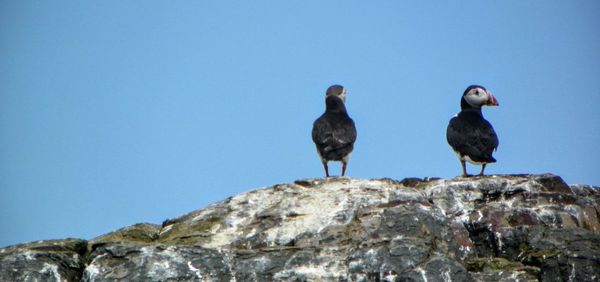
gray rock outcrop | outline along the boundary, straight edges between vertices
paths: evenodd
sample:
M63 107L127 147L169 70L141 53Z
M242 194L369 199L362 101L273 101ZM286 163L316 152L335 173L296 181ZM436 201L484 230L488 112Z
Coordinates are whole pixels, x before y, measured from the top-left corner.
M545 175L517 175L446 179L406 179L399 181L388 179L367 180L346 178L308 179L289 184L281 184L244 193L174 219L167 220L162 225L136 224L88 241L75 239L44 241L18 245L0 249L0 281L599 281L600 274L600 188L584 185L567 185L559 176Z

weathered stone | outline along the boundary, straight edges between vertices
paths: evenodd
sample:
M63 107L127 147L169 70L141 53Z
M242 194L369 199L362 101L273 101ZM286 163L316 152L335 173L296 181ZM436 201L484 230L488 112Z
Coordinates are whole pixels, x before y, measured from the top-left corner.
M161 245L141 246L137 244L115 243L99 247L90 254L91 260L84 272L82 281L227 281L231 279L231 270L227 264L224 255L215 250L191 246L165 246Z
M477 258L466 262L466 267L474 280L479 281L538 281L538 277L540 270L539 268L530 266L523 265L522 263L501 258Z
M426 178L409 178L399 181L388 179L367 180L346 178L306 179L247 192L177 218L167 220L160 226L152 224L139 224L117 230L89 241L77 240L44 241L0 249L0 281L232 281L400 281L594 281L600 279L600 188L586 185L567 186L559 176L544 174L493 176L446 179Z
M86 251L87 241L76 239L66 239L64 240L55 240L41 241L18 245L11 247L0 249L0 281L80 281L85 266L83 257Z

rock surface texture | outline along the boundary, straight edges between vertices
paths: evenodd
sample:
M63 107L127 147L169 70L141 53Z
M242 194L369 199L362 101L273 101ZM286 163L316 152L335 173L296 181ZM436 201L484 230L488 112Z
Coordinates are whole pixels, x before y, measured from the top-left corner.
M346 178L306 179L247 192L177 218L165 221L162 225L136 224L88 241L75 239L44 241L18 245L0 249L0 281L600 281L600 188L583 185L567 185L559 176L545 175L516 175L445 179L366 180Z

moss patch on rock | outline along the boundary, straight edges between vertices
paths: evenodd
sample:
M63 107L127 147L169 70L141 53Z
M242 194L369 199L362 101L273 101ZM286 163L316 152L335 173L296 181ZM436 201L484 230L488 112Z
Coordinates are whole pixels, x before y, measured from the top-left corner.
M158 225L146 223L141 223L123 228L118 230L101 236L94 239L90 241L91 244L114 243L124 242L145 243L151 243L157 239L160 230L160 226Z
M222 219L219 217L210 217L206 219L190 222L184 222L166 226L163 229L163 233L158 237L158 242L170 245L193 245L198 242L198 238L206 237L210 236L210 232L215 224L219 224Z

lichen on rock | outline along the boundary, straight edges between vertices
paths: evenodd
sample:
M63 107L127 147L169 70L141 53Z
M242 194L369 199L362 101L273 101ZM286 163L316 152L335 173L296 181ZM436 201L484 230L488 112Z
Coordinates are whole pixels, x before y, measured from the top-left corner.
M591 281L600 279L600 188L587 185L567 185L560 177L550 174L536 175L512 175L446 179L432 178L408 178L403 180L338 178L305 179L246 192L165 222L161 225L139 224L123 228L91 240L45 241L0 249L0 280L89 281L330 281L518 281L552 280Z

